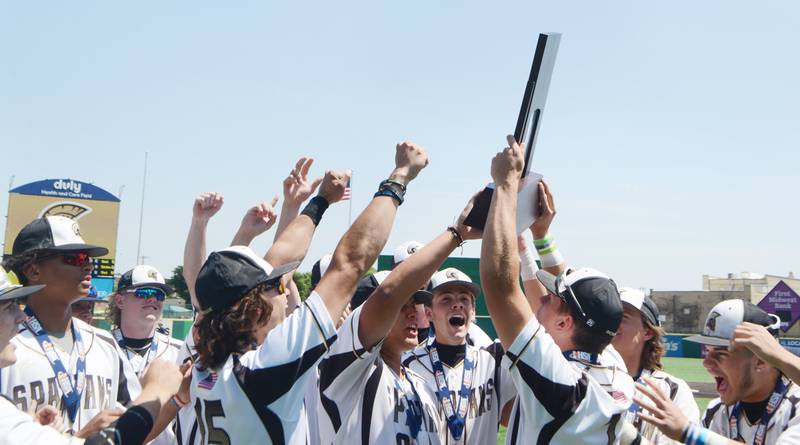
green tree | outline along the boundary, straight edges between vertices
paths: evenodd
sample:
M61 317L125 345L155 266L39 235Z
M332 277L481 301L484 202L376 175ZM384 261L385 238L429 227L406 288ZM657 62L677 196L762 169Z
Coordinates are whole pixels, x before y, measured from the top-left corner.
M305 300L310 293L311 289L311 272L294 272L293 279L298 289L300 296L301 300Z
M175 294L182 299L189 305L191 304L191 298L189 292L188 287L185 280L183 276L183 266L179 265L174 268L172 272L172 276L170 278L166 279L166 283L170 286L175 290Z

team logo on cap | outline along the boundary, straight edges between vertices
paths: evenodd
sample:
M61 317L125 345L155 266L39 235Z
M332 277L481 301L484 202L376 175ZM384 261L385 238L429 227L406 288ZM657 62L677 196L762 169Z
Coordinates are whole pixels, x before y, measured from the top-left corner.
M712 332L716 331L716 319L722 315L716 312L711 312L708 317L708 319L706 323L706 329Z
M415 245L408 246L407 251L407 252L409 255L413 254L417 251L417 247L416 245Z
M453 280L459 279L458 271L453 269L446 271L446 277L449 279L455 279Z
M81 236L80 230L79 226L77 222L74 222L72 225L72 229L73 233L77 236Z
M158 281L158 275L156 270L154 269L150 269L147 271L147 275L150 279Z

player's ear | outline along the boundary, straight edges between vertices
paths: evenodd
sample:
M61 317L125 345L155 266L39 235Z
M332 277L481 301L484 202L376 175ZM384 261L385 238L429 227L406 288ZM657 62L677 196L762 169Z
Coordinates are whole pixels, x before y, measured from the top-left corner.
M22 267L22 272L29 284L38 284L41 279L41 265L35 262L31 262Z
M655 332L652 330L654 329L646 328L645 327L645 331L644 338L646 341L651 339L655 337Z
M124 304L124 300L121 294L119 293L115 293L114 296L114 301L117 307L119 308L123 306Z

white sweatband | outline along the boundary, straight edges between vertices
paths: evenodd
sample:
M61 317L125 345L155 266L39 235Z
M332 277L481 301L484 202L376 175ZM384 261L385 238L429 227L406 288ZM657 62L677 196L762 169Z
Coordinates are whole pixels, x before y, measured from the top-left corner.
M539 269L533 251L532 246L530 246L524 250L519 252L520 260L520 274L523 281L528 281L536 279L536 273Z
M564 259L558 249L551 234L547 234L543 239L534 239L533 243L536 248L541 260L542 267L552 267L564 263Z

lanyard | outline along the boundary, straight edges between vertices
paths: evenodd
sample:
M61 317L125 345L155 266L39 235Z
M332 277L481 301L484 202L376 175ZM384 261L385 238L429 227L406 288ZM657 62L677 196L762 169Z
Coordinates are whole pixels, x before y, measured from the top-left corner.
M150 359L155 357L157 353L158 343L156 334L151 340L150 348L148 352L145 356L145 360L144 365L140 370L136 371L137 376L146 369L150 361ZM129 350L127 346L123 335L120 329L117 327L112 330L112 333L116 341L122 350L125 351L127 358L130 360Z
M644 379L652 375L652 371L647 369L642 369L641 373L635 380L636 382L646 386L647 385ZM630 413L634 414L642 410L640 406L634 401L631 404L628 410ZM637 416L633 422L633 424L638 430L642 422L642 418Z
M422 411L421 400L411 379L407 377L406 379L411 387L414 396L419 402L415 402L409 398L407 391L400 385L400 378L395 375L395 387L398 394L403 396L406 404L406 424L409 428L411 437L415 440L418 436L422 425ZM408 376L405 367L401 367L401 374L407 376Z
M569 350L562 352L565 358L570 361L584 362L596 366L600 366L599 355L594 353L576 350Z
M763 413L755 433L753 443L755 445L763 445L766 435L768 424L787 392L790 385L784 376L780 375L775 387L770 397L767 405ZM738 440L740 439L738 426L741 408L741 404L737 402L732 409L730 419L729 417L730 436Z
M454 408L450 395L446 374L441 363L435 341L429 339L426 348L432 367L437 387L437 398L443 408L449 431L456 441L460 440L465 428L466 418L469 403L467 402L472 392L471 388L473 379L474 361L469 351L465 355L462 376L461 388L458 394L456 407Z
M75 345L78 355L74 383L57 353L49 336L43 328L34 313L29 307L25 307L24 311L27 317L24 323L35 337L50 364L62 393L62 400L66 408L70 422L74 424L80 404L80 400L85 386L86 371L84 346L79 331L73 322L71 327Z

